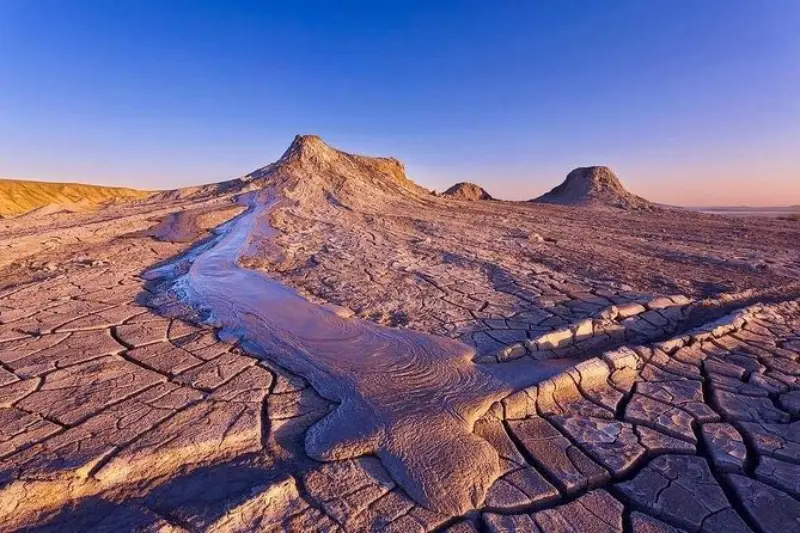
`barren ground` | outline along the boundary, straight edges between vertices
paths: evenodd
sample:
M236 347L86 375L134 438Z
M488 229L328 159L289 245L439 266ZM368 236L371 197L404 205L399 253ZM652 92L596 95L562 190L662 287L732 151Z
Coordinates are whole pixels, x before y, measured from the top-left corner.
M303 138L279 161L242 181L105 207L97 212L38 214L0 221L0 531L392 531L766 532L800 532L800 225L792 221L716 216L666 210L636 212L495 201L462 201L432 196L400 178L395 161L351 157Z

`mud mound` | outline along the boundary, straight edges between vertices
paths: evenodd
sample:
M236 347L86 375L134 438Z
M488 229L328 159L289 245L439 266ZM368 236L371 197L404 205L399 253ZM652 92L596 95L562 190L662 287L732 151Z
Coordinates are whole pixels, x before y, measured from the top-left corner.
M254 171L242 177L217 183L160 192L153 196L151 200L172 201L236 194L272 188L283 196L296 202L296 207L317 209L331 207L335 208L378 207L383 203L407 200L418 201L429 201L430 191L416 184L406 176L403 164L395 158L371 157L348 153L329 146L318 135L297 135L289 147L277 161Z
M550 203L566 205L577 205L597 207L611 207L625 209L654 209L654 205L646 200L627 191L611 169L604 166L593 166L576 168L568 174L564 182L545 194L533 200L535 202Z
M37 209L44 208L41 213L68 211L72 212L90 210L113 200L123 200L128 201L147 197L152 193L132 189L68 183L54 183L18 180L0 179L0 215L7 216L17 216Z
M235 205L226 205L207 208L185 210L169 214L153 227L142 232L137 232L132 236L149 236L160 241L179 243L190 242L202 236L206 235L208 231L239 214L245 209L241 206Z
M489 193L479 185L467 182L460 182L447 189L442 195L443 196L456 199L472 201L483 200L489 200L493 199Z
M406 176L403 164L395 158L373 157L351 154L332 148L316 135L297 135L287 150L277 162L257 170L241 179L241 184L246 191L272 186L284 191L287 197L307 205L318 204L328 204L337 207L375 206L387 201L392 202L403 199L416 200L426 200L430 192L416 184Z

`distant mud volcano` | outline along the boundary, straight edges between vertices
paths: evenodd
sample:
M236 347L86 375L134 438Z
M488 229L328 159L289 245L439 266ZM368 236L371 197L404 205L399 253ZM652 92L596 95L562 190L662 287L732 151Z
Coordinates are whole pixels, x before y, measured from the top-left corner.
M633 194L626 190L612 170L606 166L578 167L567 175L565 181L547 193L532 200L534 202L595 207L610 207L622 209L653 209L654 205L645 199Z
M493 200L492 196L487 191L481 187L479 185L467 182L460 182L447 189L442 195L443 196L455 199L471 201L486 200Z

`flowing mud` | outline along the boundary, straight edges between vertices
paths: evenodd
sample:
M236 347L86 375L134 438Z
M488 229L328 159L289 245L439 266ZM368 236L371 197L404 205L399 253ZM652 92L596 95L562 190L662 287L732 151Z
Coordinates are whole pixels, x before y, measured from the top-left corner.
M342 318L332 310L313 304L261 272L241 268L237 262L253 235L273 233L266 220L278 200L262 193L248 196L249 211L227 225L214 243L196 254L187 273L176 279L174 287L187 304L208 314L215 325L222 327L226 335L238 337L247 348L305 377L321 395L340 404L332 413L310 429L306 436L306 453L322 461L347 459L367 454L376 455L399 484L422 505L441 512L461 513L482 503L486 491L501 473L496 450L484 440L472 433L474 423L495 402L520 388L539 382L574 364L575 360L559 359L536 362L527 359L504 365L474 365L474 349L457 341L408 330L387 328L363 320ZM170 270L169 265L148 274L152 279Z

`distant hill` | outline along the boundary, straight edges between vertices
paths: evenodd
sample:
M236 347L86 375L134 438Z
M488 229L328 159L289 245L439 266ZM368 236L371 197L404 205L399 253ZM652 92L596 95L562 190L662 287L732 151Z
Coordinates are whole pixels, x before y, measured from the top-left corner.
M570 172L562 183L547 193L531 201L534 202L568 205L577 205L591 207L610 207L624 209L654 209L654 205L646 200L627 191L610 168L603 166L594 166L577 168Z
M58 183L5 179L0 179L0 216L18 216L35 210L47 213L62 211L85 211L95 209L105 203L113 201L124 201L144 198L153 193L126 188L111 187L69 183Z
M457 199L473 201L482 200L490 200L494 198L484 189L478 185L466 182L460 182L447 189L442 195L443 196Z

